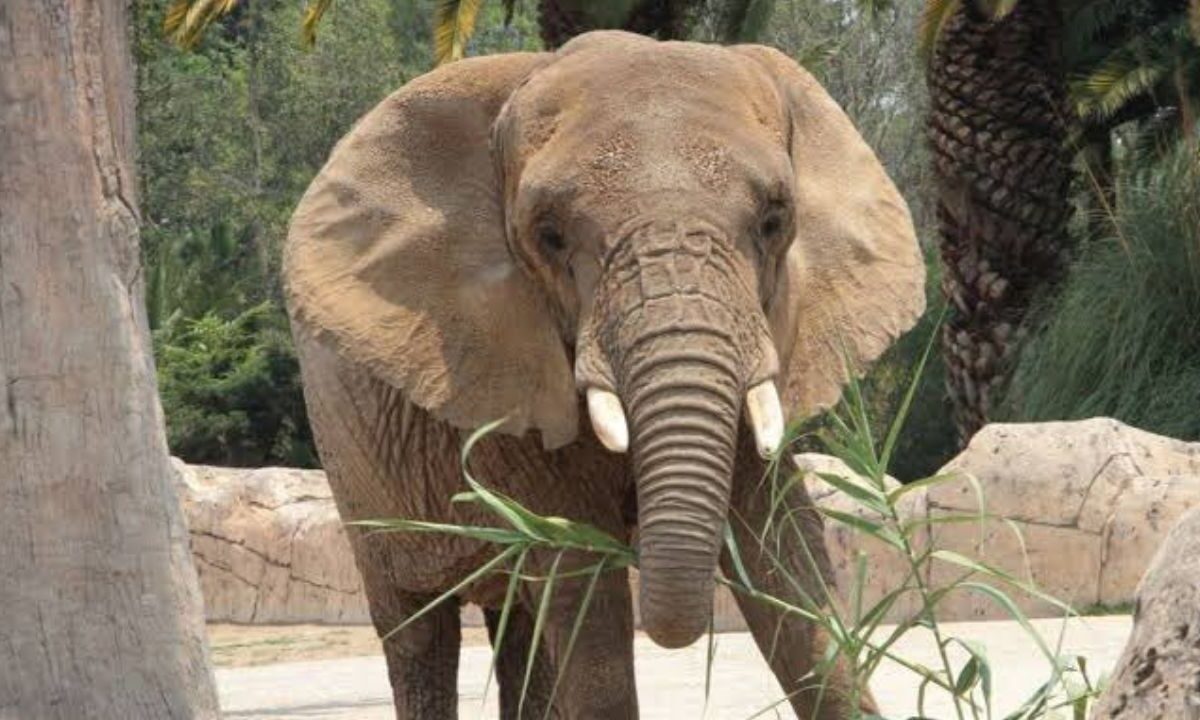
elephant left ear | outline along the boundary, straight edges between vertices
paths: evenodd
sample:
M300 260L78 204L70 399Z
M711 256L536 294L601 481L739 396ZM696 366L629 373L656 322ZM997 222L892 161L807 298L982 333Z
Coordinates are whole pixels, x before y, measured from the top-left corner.
M925 268L908 207L876 157L838 105L809 73L778 51L760 46L741 46L732 49L752 59L774 84L790 128L789 149L794 169L796 234L780 272L774 296L768 300L768 316L780 361L779 390L790 421L835 404L850 373L858 374L901 334L911 328L925 308Z

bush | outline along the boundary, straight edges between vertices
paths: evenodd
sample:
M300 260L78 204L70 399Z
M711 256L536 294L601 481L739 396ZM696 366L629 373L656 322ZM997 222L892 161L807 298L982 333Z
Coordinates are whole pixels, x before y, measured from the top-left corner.
M1112 234L1085 247L1057 296L1041 308L1042 325L1036 328L1020 357L1000 413L1007 419L1035 421L1077 419L1100 415L1110 416L1150 431L1186 439L1200 438L1200 291L1200 177L1195 146L1182 146L1155 164L1130 167L1119 182L1116 215L1108 224Z
M314 468L317 462L301 389L298 364L283 315L269 301L250 308L228 321L211 312L194 319L173 315L154 335L160 393L167 423L168 442L172 452L189 462L249 467L276 464Z

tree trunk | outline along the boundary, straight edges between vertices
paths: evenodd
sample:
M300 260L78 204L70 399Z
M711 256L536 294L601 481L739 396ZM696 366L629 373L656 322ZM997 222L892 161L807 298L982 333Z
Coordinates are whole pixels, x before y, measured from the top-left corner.
M130 61L124 0L3 0L0 9L0 333L0 718L188 718L219 715L203 632L202 606L167 452L143 302L133 167L133 68Z
M984 16L972 1L963 2L942 30L927 75L931 106L929 133L939 191L937 209L943 266L943 290L952 310L943 334L943 350L955 423L963 444L988 421L991 408L1006 380L1032 299L1061 276L1067 262L1065 225L1068 214L1069 157L1065 147L1065 129L1069 111L1060 54L1060 11L1057 0L1021 0L1010 14L997 21Z
M1178 720L1200 720L1200 509L1194 509L1184 516L1169 533L1138 588L1133 632L1104 693L1092 713L1092 720L1135 720L1155 718Z

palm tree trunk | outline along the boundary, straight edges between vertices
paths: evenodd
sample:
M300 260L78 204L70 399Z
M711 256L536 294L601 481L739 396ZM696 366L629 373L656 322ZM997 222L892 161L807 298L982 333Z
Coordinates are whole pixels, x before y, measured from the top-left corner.
M1055 283L1066 266L1069 168L1065 137L1068 108L1060 54L1061 18L1058 0L1021 0L1010 14L996 21L980 11L973 0L965 0L943 27L927 73L931 107L929 133L939 191L937 207L943 268L943 291L953 311L942 335L948 387L960 440L963 444L986 422L1007 378L1035 294Z

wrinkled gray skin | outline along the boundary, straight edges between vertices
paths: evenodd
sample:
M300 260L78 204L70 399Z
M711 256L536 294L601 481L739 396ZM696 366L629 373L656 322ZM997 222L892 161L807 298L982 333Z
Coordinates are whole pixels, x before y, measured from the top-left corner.
M642 619L647 632L661 646L680 647L699 639L710 621L715 569L734 575L721 535L728 517L756 587L795 603L799 594L756 548L771 496L759 485L766 469L741 413L746 390L777 377L786 401L816 384L787 377L826 361L799 358L781 337L795 334L798 286L824 266L853 278L853 263L883 261L888 251L872 245L843 255L820 232L805 241L798 222L822 211L797 207L797 182L794 107L771 70L784 60L761 49L730 50L605 33L582 36L555 55L513 55L454 64L414 82L377 108L338 149L296 214L287 255L289 299L313 427L341 514L346 519L401 517L460 523L495 523L477 509L448 502L463 486L457 452L470 429L491 418L496 397L513 407L511 433L486 437L471 458L475 477L536 511L589 522L626 541L638 528ZM526 717L541 717L556 675L561 674L552 714L572 718L636 718L630 594L624 570L603 575L569 663L562 662L586 580L563 580L556 589L526 703ZM384 635L496 553L495 547L439 535L365 535L350 531L376 627ZM450 601L384 643L399 718L454 718L460 609ZM849 679L835 670L815 716L816 691L800 689L826 641L812 626L739 597L751 630L800 717L845 718ZM819 519L801 485L792 487L778 510L793 511L796 531L781 534L779 555L813 598L824 597L819 575L831 581ZM525 585L498 666L503 717L515 717L540 585ZM867 173L835 176L853 197L875 182L896 222L897 276L920 291L919 262L902 202L874 164ZM586 419L582 393L590 386L616 392L628 418L629 455L602 448ZM868 360L921 308L907 295L875 314L896 319L881 330L866 320L861 344L849 324L850 346ZM493 631L505 583L502 578L477 584L458 599L483 604ZM529 558L528 572L545 575L555 556L541 552ZM568 552L557 565L560 573L593 561ZM786 255L801 241L812 243L789 269ZM813 279L810 296L836 297ZM464 86L480 106L461 103ZM835 393L841 374L825 370Z

